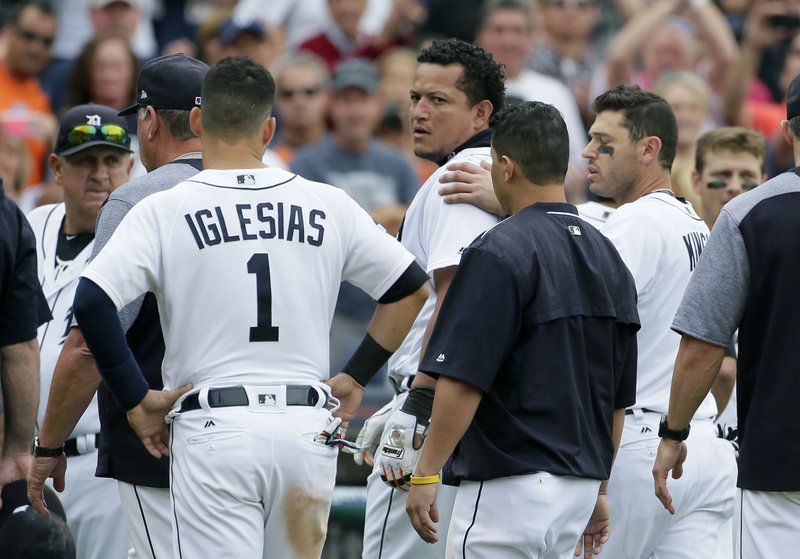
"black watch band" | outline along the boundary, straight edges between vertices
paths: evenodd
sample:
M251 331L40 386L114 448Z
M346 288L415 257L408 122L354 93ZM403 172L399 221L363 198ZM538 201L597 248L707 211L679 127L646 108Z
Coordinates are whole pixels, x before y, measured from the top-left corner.
M51 448L41 447L39 443L39 438L37 435L34 439L32 450L33 457L58 457L64 453L64 447L63 443L60 447L55 448Z
M670 429L668 426L668 422L667 415L663 415L659 427L658 436L660 437L678 441L684 441L688 438L690 430L690 425L687 425L685 429L679 430Z

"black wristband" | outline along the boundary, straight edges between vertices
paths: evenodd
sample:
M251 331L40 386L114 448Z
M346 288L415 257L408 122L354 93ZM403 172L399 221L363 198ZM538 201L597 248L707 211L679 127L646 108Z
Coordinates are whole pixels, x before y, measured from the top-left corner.
M345 373L349 375L362 386L366 386L369 381L388 360L393 352L386 350L379 344L367 333L360 345L342 370Z
M435 393L435 390L431 388L411 388L407 397L400 410L415 416L418 423L426 427L429 425Z
M34 439L32 447L32 455L35 457L46 457L51 458L61 456L64 452L64 443L59 447L55 448L51 448L41 447L39 443L39 438L37 435Z
M690 431L690 425L687 425L685 429L680 430L670 429L668 425L667 415L663 415L659 427L658 436L664 438L676 441L684 441L688 438Z

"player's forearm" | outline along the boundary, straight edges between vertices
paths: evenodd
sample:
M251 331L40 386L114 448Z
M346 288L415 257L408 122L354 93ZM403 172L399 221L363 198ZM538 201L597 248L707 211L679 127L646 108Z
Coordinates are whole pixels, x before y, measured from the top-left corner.
M716 378L726 349L683 334L673 374L668 414L668 427L677 430L683 429L688 425L697 409L710 390L713 383Z
M101 377L95 366L94 360L79 328L72 328L64 344L54 371L43 423L40 427L39 435L41 447L56 448L66 441L90 403L101 381Z
M396 302L385 304L379 303L368 328L368 332L382 347L391 352L396 351L401 345L428 296L428 288L424 283L414 292Z
M434 400L430 426L415 473L419 477L434 475L440 471L471 423L482 398L483 394L479 389L469 384L442 375L438 381Z
M707 47L706 51L714 62L710 76L712 88L718 92L722 91L729 71L738 59L739 51L735 38L728 23L716 5L709 1L693 10L693 20L697 27L700 36Z
M39 352L38 339L34 339L0 348L0 376L5 409L5 436L3 446L3 456L7 457L12 455L30 451L38 408L40 387Z

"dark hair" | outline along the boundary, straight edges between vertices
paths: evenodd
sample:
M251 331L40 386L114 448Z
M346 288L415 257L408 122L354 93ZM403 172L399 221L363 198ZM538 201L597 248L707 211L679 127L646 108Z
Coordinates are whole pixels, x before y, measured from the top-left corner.
M706 163L706 158L709 153L721 150L726 150L735 153L748 153L761 161L761 173L765 173L765 162L766 144L764 136L756 131L740 127L721 127L702 134L697 141L695 167L698 172L702 172ZM800 118L796 124L800 124Z
M638 85L619 85L599 95L594 101L592 107L596 114L606 111L612 111L623 112L622 124L628 131L630 141L635 142L647 136L655 136L661 139L662 146L659 155L659 162L664 169L670 170L676 154L678 132L676 119L671 107L663 98L656 94L644 91Z
M790 128L793 134L796 138L800 138L800 115L792 117L789 121Z
M445 66L458 64L463 68L462 74L454 85L466 95L468 101L471 107L483 100L487 100L493 105L493 114L490 118L490 126L494 121L494 116L503 106L505 91L505 73L503 67L495 61L490 53L478 46L456 39L441 39L435 41L429 46L421 51L417 58L417 62Z
M74 63L68 80L67 99L66 107L96 102L91 87L91 73L96 64L97 51L103 43L110 41L119 41L124 45L132 65L130 97L127 101L133 101L136 97L136 80L141 64L138 58L132 50L128 38L118 32L106 32L94 36L83 48Z
M569 138L565 122L560 112L553 106L545 103L535 101L514 104L504 107L496 116L492 145L498 157L506 155L518 163L525 177L531 182L542 184L563 183L567 170L569 158Z
M271 114L276 88L274 80L271 75L264 67L245 57L226 57L211 67L204 81L202 91L202 124L204 130L226 142L232 142L256 133Z
M480 10L478 15L476 29L479 31L483 27L490 15L499 10L504 9L509 9L524 12L528 20L528 25L530 28L530 19L532 10L530 2L526 0L486 0Z

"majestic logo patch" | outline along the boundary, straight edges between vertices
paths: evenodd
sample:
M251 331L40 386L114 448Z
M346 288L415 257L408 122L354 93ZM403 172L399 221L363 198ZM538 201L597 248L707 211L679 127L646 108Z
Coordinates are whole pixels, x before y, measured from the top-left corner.
M148 96L145 90L141 90L140 100L141 99L146 99Z
M100 126L101 124L101 119L100 115L94 114L96 115L88 115L86 116L88 125L96 126Z
M207 428L215 426L215 422L214 424L213 420L207 420L204 426L204 428Z
M445 361L445 355L446 354L442 353L438 355L435 361L438 363L441 363Z

